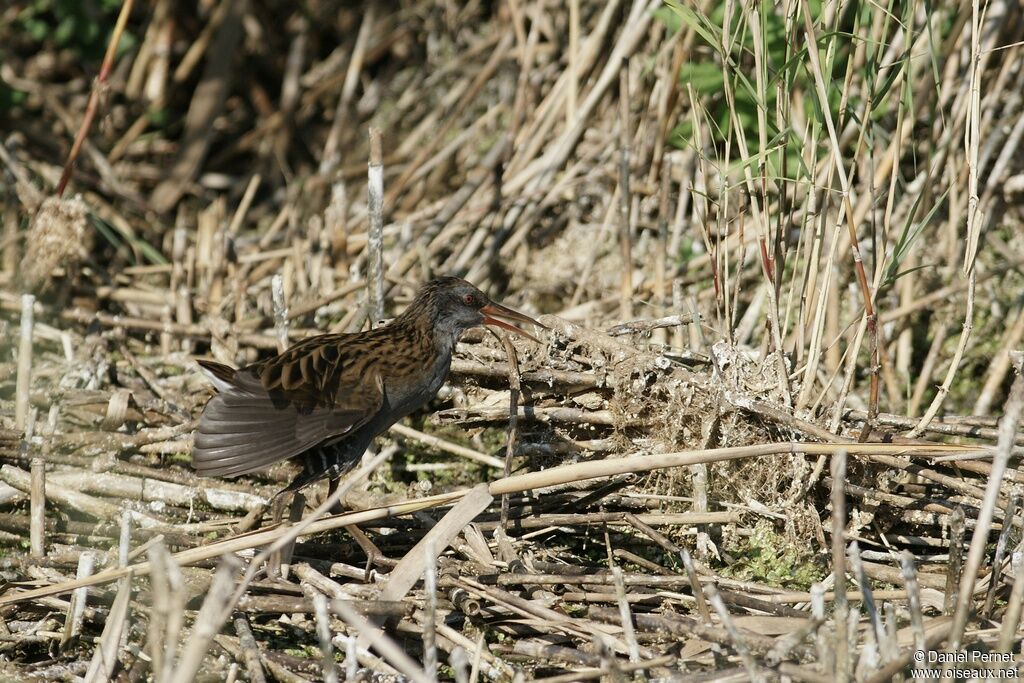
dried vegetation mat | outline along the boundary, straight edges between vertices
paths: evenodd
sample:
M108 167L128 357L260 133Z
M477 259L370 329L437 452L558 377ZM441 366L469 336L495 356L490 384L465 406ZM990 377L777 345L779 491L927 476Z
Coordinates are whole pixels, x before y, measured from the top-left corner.
M0 10L0 219L0 678L50 680L683 680L885 681L960 654L962 670L1015 676L1024 585L1019 423L1024 397L1018 350L1024 333L1021 262L1022 15L1016 3L937 3L572 1L291 3L231 0L184 3L64 3ZM313 487L281 526L269 525L268 503L295 471L291 463L239 480L198 479L188 467L194 423L211 390L193 358L243 365L320 331L354 331L400 311L420 283L439 273L460 275L548 325L538 344L472 331L459 344L449 381L428 409L395 426L332 498Z

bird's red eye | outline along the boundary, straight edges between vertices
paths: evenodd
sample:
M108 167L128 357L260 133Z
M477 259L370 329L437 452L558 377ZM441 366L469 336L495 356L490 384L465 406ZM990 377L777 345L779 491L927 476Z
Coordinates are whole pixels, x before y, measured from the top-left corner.
M475 303L475 299L474 295L470 293L471 294L466 294L464 297L464 302L468 305L472 305Z

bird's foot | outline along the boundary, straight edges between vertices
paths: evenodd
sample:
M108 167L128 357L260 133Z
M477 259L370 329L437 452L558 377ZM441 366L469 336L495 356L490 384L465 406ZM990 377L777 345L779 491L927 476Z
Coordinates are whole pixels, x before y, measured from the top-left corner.
M364 580L369 581L371 570L375 567L390 569L397 565L397 561L387 557L379 549L360 528L354 525L349 525L344 527L349 533L367 556L366 563Z
M268 578L275 579L287 579L289 571L291 558L294 548L294 541L279 550L272 553L267 562L266 571ZM289 515L289 522L294 523L300 520L305 506L305 496L297 491L292 493ZM278 494L272 503L272 517L275 524L280 523L283 515L285 496Z

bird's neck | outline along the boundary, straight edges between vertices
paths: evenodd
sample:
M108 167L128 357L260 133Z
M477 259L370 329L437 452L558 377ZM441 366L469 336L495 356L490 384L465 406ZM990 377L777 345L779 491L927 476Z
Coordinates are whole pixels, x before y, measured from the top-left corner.
M404 332L403 337L410 340L425 356L433 356L437 354L450 357L454 351L457 342L464 330L437 315L430 309L428 304L419 306L412 306L395 319L393 325L401 328Z
M458 340L464 330L460 329L452 329L447 327L439 326L434 329L434 347L443 355L449 357L453 354Z
M451 357L455 349L456 345L464 330L462 327L458 327L454 325L449 321L442 320L438 323L429 325L430 327L427 331L427 335L432 338L432 345L436 352L445 357Z

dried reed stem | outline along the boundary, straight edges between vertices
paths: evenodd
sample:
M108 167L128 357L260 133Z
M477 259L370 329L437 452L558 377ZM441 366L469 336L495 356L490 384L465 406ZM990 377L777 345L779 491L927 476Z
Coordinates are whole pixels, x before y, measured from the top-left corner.
M384 277L383 254L384 199L383 180L383 162L381 132L372 126L369 130L370 150L367 190L368 196L369 233L367 245L368 257L368 266L367 279L369 308L371 322L375 325L384 318Z
M279 353L283 353L289 347L289 337L288 308L286 298L283 275L276 274L272 276L271 286L274 314L274 321L275 335L277 339L277 348Z
M424 588L425 600L423 629L424 673L432 679L436 679L438 665L436 623L437 613L437 552L433 539L424 546Z
M19 341L17 361L17 372L15 406L15 430L24 433L29 410L32 366L33 344L34 312L35 298L32 294L24 294L21 299L21 320L19 330Z
M618 228L621 264L620 297L620 315L624 321L633 317L632 297L633 293L632 272L633 268L632 257L632 244L630 174L632 159L629 102L629 59L623 59L619 73L619 183L618 187L619 207L619 221Z
M59 649L63 651L73 642L78 639L82 627L88 593L88 587L84 585L75 589L72 595L66 617L63 631L61 636ZM85 552L79 557L76 580L84 580L92 574L96 556L90 552Z
M45 554L45 471L45 461L39 457L32 457L31 462L30 522L30 551L33 558L42 558Z
M318 591L314 591L312 597L316 622L316 629L321 651L323 676L324 683L337 683L338 680L332 642L330 618L327 598Z
M984 559L995 510L998 503L1003 476L1007 467L1015 437L1024 407L1024 376L1019 365L1015 379L999 422L999 437L993 459L992 468L969 548L964 570L959 583L959 592L953 617L953 625L947 645L950 652L956 652L961 648L965 627L970 614L971 603L978 572Z
M118 45L123 34L135 0L123 0L119 14L109 40L99 72L91 88L84 115L56 188L56 197L62 197L70 180L77 158L88 134L99 107L100 100L105 94L107 80L112 69Z
M847 453L846 449L838 449L833 455L831 464L832 486L831 501L832 569L833 585L835 592L834 616L835 634L835 657L833 673L837 681L846 681L850 677L847 627L848 609L846 595L845 550L846 500L844 487L846 479L846 463Z

